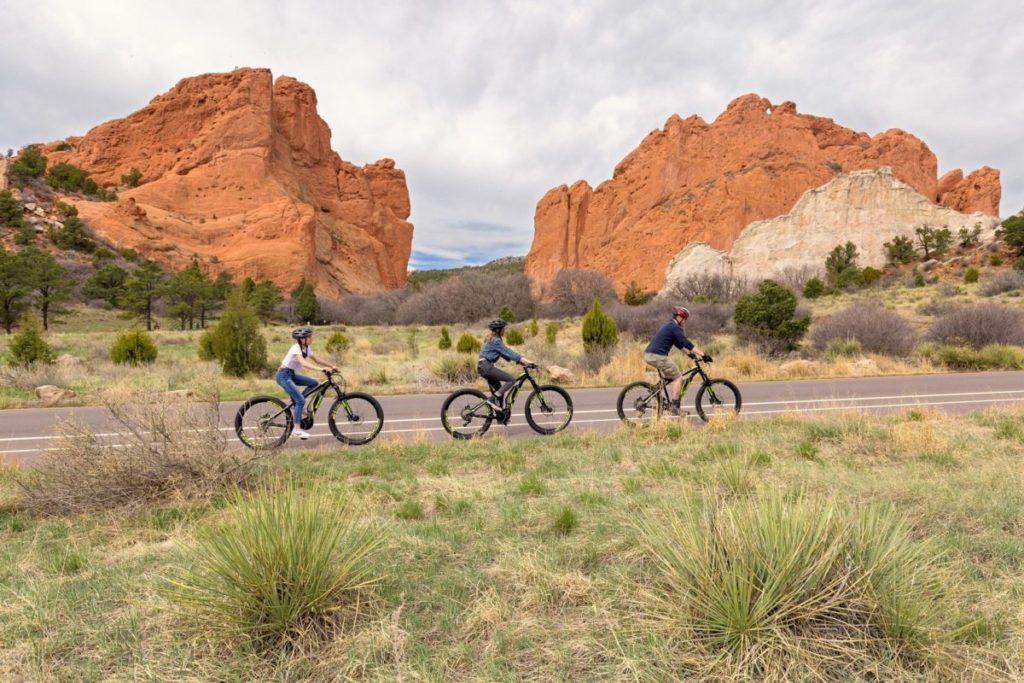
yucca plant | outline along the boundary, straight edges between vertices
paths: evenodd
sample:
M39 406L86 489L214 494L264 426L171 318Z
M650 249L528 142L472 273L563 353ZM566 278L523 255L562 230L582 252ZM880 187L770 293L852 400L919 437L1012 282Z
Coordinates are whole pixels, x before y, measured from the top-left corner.
M897 514L888 508L868 507L854 510L829 501L772 493L760 496L689 502L680 510L649 512L637 522L641 546L653 561L658 577L647 614L691 654L697 652L706 674L746 676L756 680L818 678L824 671L856 678L885 661L895 668L915 665L914 654L923 657L941 650L950 614L944 590L950 577L935 546L915 540Z
M164 587L171 601L196 620L205 634L229 642L240 642L258 651L296 644L304 639L326 637L359 607L369 589L382 577L373 556L381 544L381 533L358 522L347 501L319 486L301 491L293 482L274 489L262 488L249 497L239 491L233 495L226 522L202 530L188 553L191 563Z

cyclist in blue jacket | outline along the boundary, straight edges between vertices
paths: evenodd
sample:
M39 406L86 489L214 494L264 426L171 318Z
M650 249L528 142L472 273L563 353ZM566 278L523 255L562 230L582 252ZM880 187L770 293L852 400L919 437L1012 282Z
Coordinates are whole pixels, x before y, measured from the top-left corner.
M705 353L686 337L683 327L690 314L686 308L676 305L673 309L673 317L659 328L644 352L643 358L646 363L657 369L660 375L669 381L670 411L675 416L681 415L680 402L680 392L683 378L679 368L668 356L673 347L681 349L690 356L704 357Z
M508 323L501 319L494 319L487 325L492 334L483 345L479 353L477 368L478 374L487 380L494 397L488 399L488 403L497 411L503 410L503 396L514 383L516 378L510 374L496 367L495 363L501 358L524 365L533 365L531 361L507 346L502 339L503 333Z

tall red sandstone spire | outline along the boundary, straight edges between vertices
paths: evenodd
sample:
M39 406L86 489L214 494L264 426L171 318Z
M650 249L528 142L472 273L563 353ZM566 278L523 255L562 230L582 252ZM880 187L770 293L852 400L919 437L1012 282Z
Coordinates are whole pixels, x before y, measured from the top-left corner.
M404 175L389 158L361 168L343 160L331 147L331 131L318 114L316 95L311 87L285 75L274 81L269 70L244 68L228 73L202 75L185 79L132 115L97 126L82 137L68 138L73 150L59 153L52 144L46 150L51 165L63 160L88 170L100 185L118 185L133 166L143 173L139 187L121 191L117 203L77 202L81 213L97 233L121 247L130 247L171 267L187 266L193 255L240 278L247 276L271 280L288 290L304 277L313 283L319 294L329 296L397 288L404 284L411 247L410 203Z

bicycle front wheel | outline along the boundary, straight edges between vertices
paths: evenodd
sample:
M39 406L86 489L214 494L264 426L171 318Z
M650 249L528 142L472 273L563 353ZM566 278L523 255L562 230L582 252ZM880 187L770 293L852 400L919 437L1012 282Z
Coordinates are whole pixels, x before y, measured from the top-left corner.
M542 385L528 397L525 407L525 417L530 426L539 433L547 435L553 434L563 430L569 425L573 414L573 407L571 397L563 388L555 385Z
M333 403L328 414L328 423L331 431L338 440L348 445L361 445L371 442L380 432L384 423L383 411L378 401L370 395L360 392L346 393Z
M457 439L469 439L481 436L488 430L495 416L483 393L475 389L465 388L456 391L449 395L442 406L441 417L443 426L450 435Z
M290 407L278 398L269 396L258 396L249 400L241 406L235 417L235 430L238 437L246 447L257 449L273 449L282 445L288 438L293 428L293 419Z
M621 420L630 426L638 426L647 424L658 415L661 402L659 395L655 393L655 386L645 381L638 381L625 386L617 398L617 413Z
M699 416L706 422L713 418L734 417L741 411L741 397L739 389L731 381L723 379L712 379L701 386L696 396L696 409Z

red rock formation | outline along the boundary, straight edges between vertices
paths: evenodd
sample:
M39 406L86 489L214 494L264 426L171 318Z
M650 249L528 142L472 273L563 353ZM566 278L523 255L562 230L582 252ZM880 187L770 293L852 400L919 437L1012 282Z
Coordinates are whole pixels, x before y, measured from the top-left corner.
M584 181L551 189L536 205L534 240L526 260L526 272L540 282L550 281L562 268L593 269L607 274L621 291L633 280L645 289L660 290L668 261L689 242L706 241L714 248L726 250L749 223L787 213L805 191L823 185L841 172L890 166L897 177L928 197L938 196L936 157L922 141L898 129L870 136L837 125L831 119L799 114L791 101L776 105L754 94L738 98L710 125L696 115L685 119L673 114L663 129L653 131L616 166L612 178L593 189ZM978 178L978 189L964 190L964 205L979 206L980 198L992 198L992 176ZM953 200L961 183L954 182L943 187ZM996 202L991 213L998 207L998 174L994 177Z
M1000 171L984 165L964 178L961 170L957 169L947 173L940 179L936 199L942 205L964 213L980 212L993 216L998 216L1001 194Z
M51 143L45 151L52 165L63 160L88 170L100 185L118 185L133 166L143 173L138 188L121 190L117 203L76 202L92 229L118 246L130 247L167 265L182 268L195 254L214 271L225 269L237 277L269 278L288 291L304 276L321 295L337 297L345 293L398 288L404 284L411 245L410 203L404 175L389 158L360 168L343 160L330 148L331 131L317 113L315 92L307 85L286 76L273 81L269 69L239 69L231 73L203 75L185 79L133 115L98 126L83 137L67 139L74 149L59 153Z

